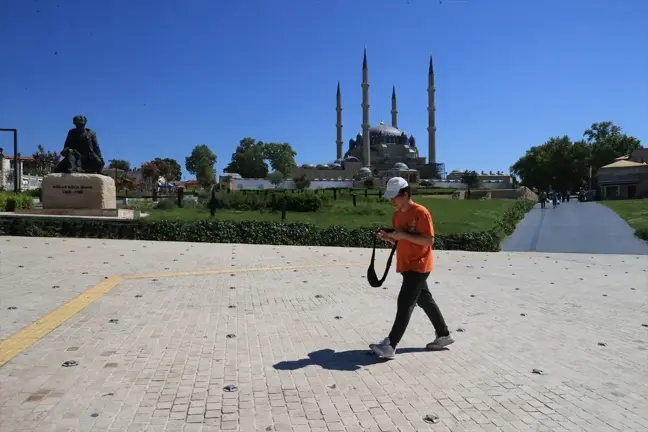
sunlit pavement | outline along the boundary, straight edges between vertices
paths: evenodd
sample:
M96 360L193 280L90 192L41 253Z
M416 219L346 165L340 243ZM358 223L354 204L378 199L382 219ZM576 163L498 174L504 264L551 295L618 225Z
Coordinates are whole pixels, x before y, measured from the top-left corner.
M554 209L551 203L547 204L545 209L541 209L540 204L536 205L518 225L514 233L503 242L502 249L509 252L581 253L592 254L621 254L648 255L648 243L636 237L632 228L612 210L596 202L579 202L575 198L569 202L564 202Z
M370 288L364 277L371 251L360 249L0 237L0 365L0 431L505 431L648 431L648 256L526 253L496 253L438 252L430 287L457 341L446 351L426 352L422 349L433 337L433 328L421 311L416 309L395 361L380 362L368 352L368 344L385 338L394 316L400 276L392 272L383 289ZM388 251L381 251L376 266L380 273ZM423 420L427 415L438 417L436 424Z

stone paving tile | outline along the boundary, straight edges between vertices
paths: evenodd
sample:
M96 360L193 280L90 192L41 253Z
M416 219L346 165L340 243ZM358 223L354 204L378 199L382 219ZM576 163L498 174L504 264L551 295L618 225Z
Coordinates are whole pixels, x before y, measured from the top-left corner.
M416 310L396 360L381 363L368 353L367 344L384 337L393 321L399 276L391 273L383 289L370 288L364 279L364 267L311 268L199 276L126 280L0 369L0 431L426 431L648 431L648 333L646 307L648 300L648 257L518 253L482 254L462 252L439 252L430 287L458 341L448 351L426 352L421 348L432 338L433 329L421 311ZM280 259L303 263L367 260L370 252L358 249L265 247L240 245L194 245L190 261L172 261L181 244L157 243L169 253L133 260L125 267L114 266L114 274L155 272L180 262L173 271L225 268L234 247L239 266L269 266ZM139 243L84 241L78 244L111 246L113 255ZM17 289L1 280L1 298ZM439 423L431 425L421 419L432 412L439 417ZM78 367L60 367L67 359L79 362ZM229 383L238 387L237 392L222 391ZM544 375L531 374L533 368L543 369ZM380 251L379 262L385 261L385 251ZM7 277L19 278L12 268ZM69 262L70 274L78 264ZM39 278L50 277L45 270Z
M303 248L260 245L246 247L237 253L237 245L175 242L147 242L114 240L13 237L0 236L0 284L2 288L0 301L0 340L4 339L98 283L107 276L149 273L160 273L217 269L319 264L356 261L358 253L355 249L332 248L334 252L323 249L307 249L310 255L303 255Z

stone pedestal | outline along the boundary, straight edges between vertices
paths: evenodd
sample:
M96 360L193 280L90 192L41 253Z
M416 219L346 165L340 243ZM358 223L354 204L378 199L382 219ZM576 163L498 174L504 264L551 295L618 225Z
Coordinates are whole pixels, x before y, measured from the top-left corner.
M117 210L115 182L113 178L98 174L56 174L46 175L42 182L42 195L43 209L48 210L54 209L59 210Z

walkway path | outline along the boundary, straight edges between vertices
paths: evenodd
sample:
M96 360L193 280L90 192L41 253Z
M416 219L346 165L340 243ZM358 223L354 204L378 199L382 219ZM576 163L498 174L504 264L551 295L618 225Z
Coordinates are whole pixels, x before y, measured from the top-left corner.
M554 210L550 203L545 210L541 209L538 203L518 226L513 235L506 239L502 247L502 251L533 252L574 253L603 254L627 254L644 255L648 254L648 244L642 240L634 236L634 230L621 218L609 208L594 202L583 203L573 200L568 203L562 203Z
M382 289L370 288L364 277L371 251L362 249L71 239L0 237L0 432L163 432L256 431L289 432L456 432L460 431L549 432L648 431L648 320L646 316L648 256L527 253L479 253L438 251L430 286L457 341L446 351L426 352L422 349L435 333L421 310L416 310L394 361L384 363L369 354L368 344L386 337L394 316L400 278L392 272ZM435 413L439 422L429 425L422 418ZM381 249L377 260L384 264L389 251Z

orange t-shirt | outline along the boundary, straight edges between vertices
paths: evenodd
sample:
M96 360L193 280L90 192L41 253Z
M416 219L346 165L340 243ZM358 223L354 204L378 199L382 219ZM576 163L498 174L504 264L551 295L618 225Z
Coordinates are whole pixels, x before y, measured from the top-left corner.
M428 246L421 246L405 240L399 240L396 251L397 257L396 271L399 273L406 271L413 271L421 273L427 273L432 271L433 267L433 258L432 247ZM402 230L412 233L416 233L426 237L430 237L434 236L434 230L431 215L427 208L414 202L411 207L406 211L396 211L393 216L392 221L393 228Z

